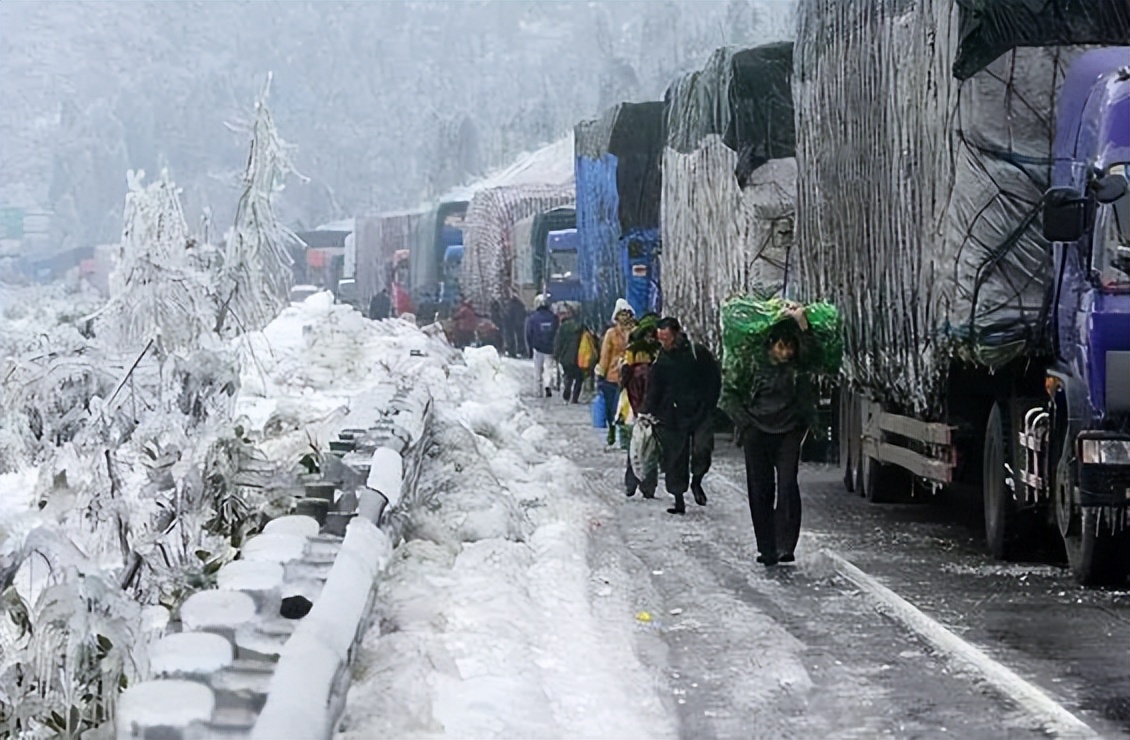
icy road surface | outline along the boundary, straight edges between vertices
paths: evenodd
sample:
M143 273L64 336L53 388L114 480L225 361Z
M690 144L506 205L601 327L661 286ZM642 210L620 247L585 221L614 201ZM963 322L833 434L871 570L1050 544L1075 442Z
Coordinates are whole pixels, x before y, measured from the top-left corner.
M497 366L484 355L467 373L453 372L451 397L438 405L437 443L421 480L423 504L404 521L406 538L382 582L375 620L356 661L342 732L343 737L688 737L1047 737L1040 722L893 621L868 596L832 572L816 551L836 547L866 568L878 567L888 586L917 585L907 597L924 608L949 603L961 611L975 606L930 589L930 577L954 590L977 580L983 562L967 548L931 558L907 553L901 517L926 507L895 507L893 521L837 488L835 470L809 466L801 476L807 516L797 564L768 570L756 563L741 460L721 435L715 465L705 484L710 503L678 518L665 514L669 499L625 498L621 488L625 453L603 451L603 432L591 428L588 409L530 395L531 363L506 360ZM1008 655L1024 674L1103 734L1125 730L1077 692L1056 684L1057 669ZM933 616L953 628L962 626L963 613L934 609ZM1069 588L1066 573L1044 566L1058 587ZM936 542L917 535L927 550Z

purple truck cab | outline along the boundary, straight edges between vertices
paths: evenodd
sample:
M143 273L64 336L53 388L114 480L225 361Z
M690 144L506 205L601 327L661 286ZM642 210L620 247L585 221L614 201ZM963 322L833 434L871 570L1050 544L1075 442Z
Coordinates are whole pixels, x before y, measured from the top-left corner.
M1068 491L1057 501L1059 525L1066 542L1074 520L1078 520L1080 546L1086 548L1087 528L1107 521L1114 527L1123 524L1130 499L1130 186L1130 46L1093 50L1080 56L1066 74L1058 106L1051 188L1047 195L1044 216L1045 234L1054 242L1056 363L1048 370L1049 390L1054 392L1053 411L1059 421L1060 439L1050 463L1061 468L1057 483ZM1102 547L1092 536L1091 549ZM1078 557L1097 557L1093 551Z

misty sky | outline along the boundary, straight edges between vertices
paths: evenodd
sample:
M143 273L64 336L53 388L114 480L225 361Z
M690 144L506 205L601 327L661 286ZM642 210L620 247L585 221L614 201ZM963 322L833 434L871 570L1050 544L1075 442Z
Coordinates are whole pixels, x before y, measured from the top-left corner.
M279 208L293 227L311 227L325 221L419 204L570 130L575 123L621 101L659 99L674 77L701 64L714 47L792 38L793 3L776 0L729 0L725 2L230 2L203 0L148 2L38 2L7 0L0 4L0 169L0 205L54 211L50 250L118 240L127 168L155 172L165 165L182 189L187 218L195 225L204 206L211 207L218 229L229 225L236 198L235 183L246 156L246 140L224 124L245 120L268 72L274 73L271 103L281 135L296 147L293 160L308 182L290 181Z

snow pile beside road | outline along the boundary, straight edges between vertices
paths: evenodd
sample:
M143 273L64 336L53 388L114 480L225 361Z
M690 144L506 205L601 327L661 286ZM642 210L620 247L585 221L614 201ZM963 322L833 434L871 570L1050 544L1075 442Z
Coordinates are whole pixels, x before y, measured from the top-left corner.
M247 334L236 340L241 363L241 385L234 416L259 439L260 447L268 456L295 460L315 447L323 451L340 430L347 427L367 428L387 405L397 387L421 384L430 391L446 394L447 363L459 355L443 339L402 320L370 321L347 305L333 303L333 295L323 291L285 309L264 330Z
M519 386L491 348L465 350L466 367L452 366L448 397L437 405L436 442L440 453L430 461L421 484L422 503L405 527L405 542L397 551L378 595L379 627L372 627L359 656L345 720L345 737L671 737L677 732L658 688L662 681L642 666L632 648L636 625L630 609L610 621L594 600L586 551L596 508L575 464L545 451L552 435L535 423L518 396Z
M374 380L374 373L407 374L418 368L420 355L448 359L453 351L447 344L426 334L409 322L396 320L370 321L348 305L334 304L332 293L322 292L309 297L303 303L290 305L262 331L247 334L240 340L242 396L286 396L296 392L327 391L334 395L349 391Z

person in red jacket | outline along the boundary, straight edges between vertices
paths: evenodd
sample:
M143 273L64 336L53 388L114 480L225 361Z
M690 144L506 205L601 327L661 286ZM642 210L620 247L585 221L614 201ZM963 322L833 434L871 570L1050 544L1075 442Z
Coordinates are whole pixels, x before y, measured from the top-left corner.
M660 346L656 333L659 317L654 314L646 314L640 321L636 328L629 334L627 346L623 354L623 362L620 366L619 383L626 393L633 417L640 412L644 402L651 366L659 352ZM658 468L647 480L641 481L632 470L630 453L627 462L624 482L626 495L630 497L634 496L637 490L641 491L644 498L654 498L658 482Z
M453 315L453 343L455 347L462 348L470 345L474 342L478 319L470 300L464 299Z

